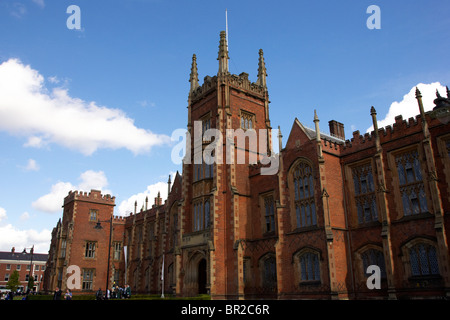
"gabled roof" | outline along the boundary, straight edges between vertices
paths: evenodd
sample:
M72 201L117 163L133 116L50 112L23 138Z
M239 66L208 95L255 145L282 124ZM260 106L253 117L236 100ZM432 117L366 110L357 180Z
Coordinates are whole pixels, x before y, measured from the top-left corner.
M296 117L294 123L296 123L311 140L314 140L316 136L316 130L303 125ZM345 140L335 136L321 132L320 133L320 139L330 141L339 144L341 144L345 143Z
M31 257L33 258L33 262L34 261L46 262L48 259L48 254L34 253L32 257L31 253L27 252L28 253L17 252L13 252L9 251L5 252L6 251L0 251L0 260L13 260L20 261L18 260L25 261L31 261Z

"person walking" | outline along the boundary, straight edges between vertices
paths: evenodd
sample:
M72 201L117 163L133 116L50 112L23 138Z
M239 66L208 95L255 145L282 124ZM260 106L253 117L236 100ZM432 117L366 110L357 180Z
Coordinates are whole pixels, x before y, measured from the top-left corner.
M127 283L125 291L126 295L126 298L130 298L131 296L131 289L129 285Z
M102 300L103 298L103 294L101 289L100 287L96 293L96 300Z
M53 296L53 300L61 300L61 291L59 287L56 287L56 289Z

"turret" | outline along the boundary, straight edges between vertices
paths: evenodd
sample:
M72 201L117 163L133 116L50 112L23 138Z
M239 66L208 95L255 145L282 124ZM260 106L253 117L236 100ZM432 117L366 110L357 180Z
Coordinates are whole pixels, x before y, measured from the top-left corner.
M219 65L218 76L228 75L229 73L228 62L229 58L228 53L228 49L226 37L226 32L221 30L220 35L219 51L218 55Z
M189 81L190 83L190 94L196 89L199 87L198 72L196 58L196 54L193 54L192 61L190 77Z
M261 49L259 50L258 77L256 83L257 84L261 86L266 88L267 86L266 80L267 74L263 54L263 50Z

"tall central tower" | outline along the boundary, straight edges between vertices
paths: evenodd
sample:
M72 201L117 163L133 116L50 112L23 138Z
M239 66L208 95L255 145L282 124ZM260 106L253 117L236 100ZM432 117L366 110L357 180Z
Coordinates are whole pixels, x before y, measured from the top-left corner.
M258 74L256 82L251 82L247 73L243 72L238 75L230 74L228 66L229 58L225 31L221 31L218 55L218 74L212 77L206 76L202 85L198 82L197 56L193 54L190 78L190 88L188 100L188 128L187 152L183 166L183 184L180 226L180 249L178 253L177 288L179 294L188 295L210 292L213 299L237 298L243 295L243 263L238 244L240 239L245 239L247 235L247 216L251 209L250 202L249 168L263 156L270 154L272 147L266 79L266 69L262 50L259 50Z

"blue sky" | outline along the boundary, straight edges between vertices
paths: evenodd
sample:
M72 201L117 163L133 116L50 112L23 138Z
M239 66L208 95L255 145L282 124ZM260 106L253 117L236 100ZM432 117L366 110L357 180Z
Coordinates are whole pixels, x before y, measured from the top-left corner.
M328 132L328 121L333 119L344 123L347 139L355 129L363 133L371 127L370 106L376 107L381 125L388 125L398 113L411 117L419 112L412 91L417 85L422 91L426 108L432 108L435 89L445 95L445 86L450 84L449 52L450 4L447 0L346 1L185 1L145 0L84 1L46 0L0 0L0 250L35 246L40 253L48 251L51 230L62 215L62 201L68 190L98 188L117 197L115 214L127 214L137 198L139 207L147 194L152 202L157 190L166 195L168 175L182 169L170 159L174 142L169 139L175 129L186 129L190 66L193 52L197 55L200 83L206 75L214 76L218 69L217 55L220 31L225 29L225 9L228 13L230 73L248 72L251 81L256 81L259 48L263 49L267 68L271 123L274 128L280 127L286 140L295 118L312 128L314 109L318 112L321 129ZM80 7L81 30L68 29L66 23L70 15L66 11L71 4ZM381 29L368 29L366 22L372 14L365 11L371 4L380 7Z

